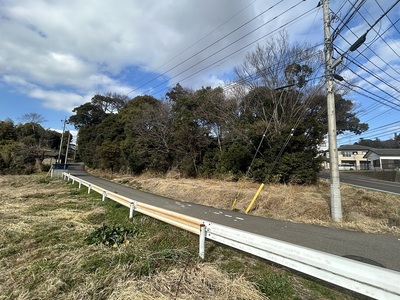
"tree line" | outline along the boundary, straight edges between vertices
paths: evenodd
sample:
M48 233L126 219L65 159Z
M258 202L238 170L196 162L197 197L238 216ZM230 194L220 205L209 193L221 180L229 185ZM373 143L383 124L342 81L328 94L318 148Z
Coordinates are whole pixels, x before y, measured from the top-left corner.
M163 173L174 170L187 177L219 177L235 179L244 176L260 181L271 181L297 183L314 183L321 164L318 155L318 146L323 143L327 133L327 123L326 98L321 70L323 66L317 48L309 45L289 44L287 35L283 32L280 37L268 41L247 54L242 64L235 68L235 80L223 87L205 87L195 90L177 84L167 92L161 100L148 95L139 95L130 100L127 96L116 94L96 95L88 102L76 107L68 121L78 129L78 156L89 167L133 174L149 171ZM43 117L33 113L24 116L25 123L14 124L11 120L0 121L0 173L28 173L40 168L45 151L52 150L58 151L62 134L42 127ZM368 129L368 125L361 123L357 117L353 101L345 99L345 91L335 90L337 126L338 134L347 131L359 134Z
M50 167L42 164L44 158L51 152L56 153L59 148L62 134L50 129L44 129L39 123L46 121L39 114L33 113L28 113L21 117L22 123L15 124L11 119L0 121L0 174L29 174Z
M287 36L283 34L278 39L272 40L248 53L243 64L235 69L236 80L223 88L202 87L196 91L178 84L168 91L163 99L157 99L149 95L140 95L131 99L117 94L95 95L91 101L75 108L69 120L79 130L78 141L78 154L89 167L136 174L149 171L163 173L176 169L183 176L224 177L235 178L246 176L259 181L273 181L296 183L310 183L315 181L321 164L318 155L318 147L327 135L326 96L320 74L321 65L316 48L305 45L288 45ZM349 131L359 134L368 129L368 125L360 122L356 115L353 102L346 99L338 89L335 94L338 133Z

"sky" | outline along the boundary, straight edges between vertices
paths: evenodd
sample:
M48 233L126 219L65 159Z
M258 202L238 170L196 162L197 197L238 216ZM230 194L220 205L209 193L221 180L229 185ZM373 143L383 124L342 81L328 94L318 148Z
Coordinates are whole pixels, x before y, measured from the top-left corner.
M60 131L63 127L63 119L71 117L73 108L90 101L95 94L114 93L127 95L131 98L144 93L162 99L169 88L179 82L182 86L197 89L203 86L223 86L233 79L233 68L241 64L246 53L278 34L283 28L288 34L291 42L305 42L323 45L323 12L318 0L275 0L271 1L253 0L70 0L0 0L0 120L12 119L16 125L24 114L39 113L46 121L42 123L43 127ZM332 29L343 27L334 38L334 57L344 56L344 60L337 70L345 80L341 85L350 83L352 88L345 98L354 101L361 121L369 124L370 130L359 136L347 133L338 137L338 144L348 144L356 142L360 137L387 139L400 132L400 55L400 4L395 0L359 0L355 1L331 0ZM366 41L355 52L346 52L355 41L368 30ZM76 134L72 125L67 124L67 129ZM394 5L393 9L385 15L386 11Z

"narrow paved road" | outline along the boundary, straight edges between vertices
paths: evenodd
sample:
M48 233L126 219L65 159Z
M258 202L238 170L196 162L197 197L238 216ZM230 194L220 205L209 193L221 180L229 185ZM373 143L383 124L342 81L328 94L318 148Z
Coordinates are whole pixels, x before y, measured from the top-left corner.
M340 181L352 185L368 189L380 191L389 193L398 194L400 195L400 182L395 182L387 181L376 179L365 176L359 175L355 172L349 172L343 171L345 172L340 172ZM319 176L322 178L329 179L330 177L329 171L322 171Z
M178 201L137 190L99 178L90 175L84 171L76 169L70 169L70 173L83 179L93 184L140 202L146 203L207 221L213 222L250 232L329 253L340 256L349 257L362 261L378 265L400 272L400 236L385 234L372 234L305 224L301 224L248 215L241 213L225 210L217 209L202 205Z

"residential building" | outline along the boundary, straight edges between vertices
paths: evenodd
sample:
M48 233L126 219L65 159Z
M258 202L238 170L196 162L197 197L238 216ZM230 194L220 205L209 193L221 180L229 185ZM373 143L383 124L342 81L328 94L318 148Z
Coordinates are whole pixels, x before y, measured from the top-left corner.
M343 145L338 148L338 151L339 165L342 164L349 165L353 165L355 170L368 170L369 168L369 161L368 159L364 157L371 148L367 146L357 145Z
M338 148L338 157L339 169L346 170L369 170L369 163L370 163L368 159L364 157L371 148L367 146L355 145L343 145ZM328 150L324 152L324 157L325 159L323 163L323 168L329 169L329 152Z
M376 170L391 170L400 168L400 149L381 149L371 148L364 156L370 163L370 168Z

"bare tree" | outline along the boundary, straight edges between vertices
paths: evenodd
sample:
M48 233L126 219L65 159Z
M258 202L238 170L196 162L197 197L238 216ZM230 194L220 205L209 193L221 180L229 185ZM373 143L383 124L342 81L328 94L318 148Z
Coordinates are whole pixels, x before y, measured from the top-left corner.
M258 45L255 50L247 54L245 59L242 65L235 68L235 72L241 87L239 106L242 111L249 111L263 121L264 125L260 127L268 128L269 132L279 133L288 120L300 117L311 97L319 87L318 84L309 83L313 76L318 72L321 65L319 54L315 46L303 45L298 44L290 45L288 36L285 32L281 32L278 38L274 38L267 41L266 45Z
M44 117L39 114L35 113L28 113L23 115L19 118L22 122L23 121L26 123L31 123L40 124L47 121Z
M31 125L34 135L36 135L35 126L39 125L42 123L47 121L44 117L39 114L35 113L29 113L22 115L19 119L22 121Z

